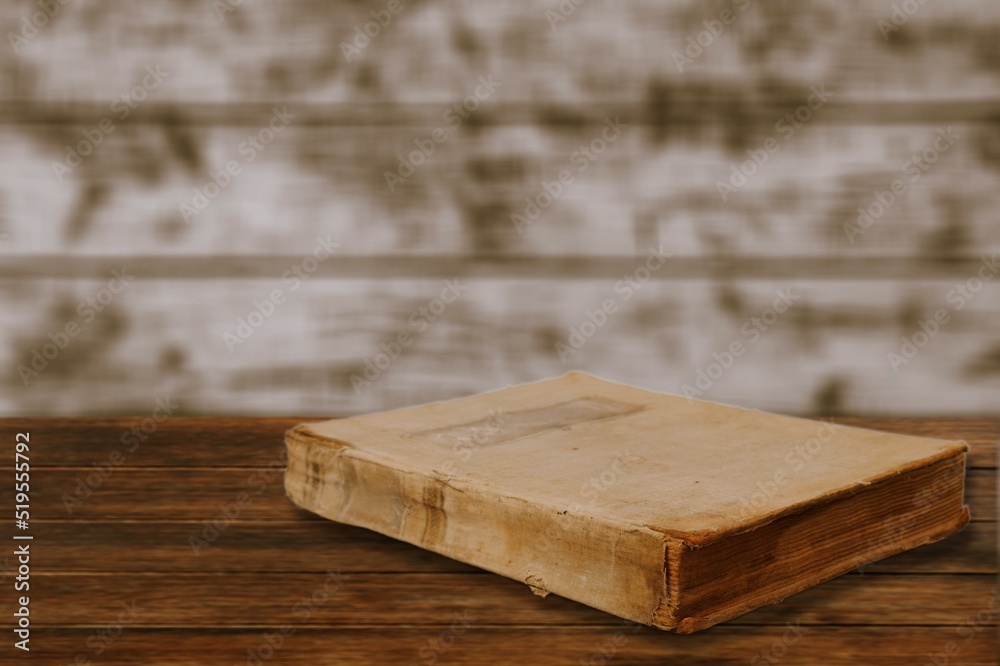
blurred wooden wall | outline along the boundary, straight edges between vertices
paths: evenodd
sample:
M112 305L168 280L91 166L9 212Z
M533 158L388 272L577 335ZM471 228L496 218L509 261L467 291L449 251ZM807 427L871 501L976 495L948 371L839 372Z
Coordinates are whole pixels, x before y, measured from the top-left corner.
M144 413L169 394L190 414L345 414L445 398L578 370L679 394L736 341L745 351L704 392L705 398L792 413L984 413L1000 400L1000 275L961 300L952 290L981 275L1000 246L1000 4L987 0L926 3L904 22L888 0L675 2L586 0L576 8L554 2L401 0L398 13L347 62L344 45L390 2L230 1L41 0L0 5L0 95L0 364L4 368L2 414ZM286 298L244 344L227 344L226 334L277 288ZM439 127L447 139L392 191L384 175ZM573 182L520 234L512 219L567 169ZM718 185L772 138L778 147L742 188L721 197ZM609 298L617 308L576 353L560 355L560 344ZM893 369L888 357L942 309L948 318L911 360ZM850 226L898 178L907 187L870 228L851 239ZM624 129L583 172L572 155L617 118ZM123 267L136 278L89 322L87 302ZM651 246L671 255L629 299L617 283L643 266ZM182 210L232 160L240 172L195 216ZM789 288L799 298L755 340L744 328ZM319 238L338 246L297 288L282 275L311 255ZM368 385L351 382L405 331L412 342ZM70 323L80 330L35 376L23 370ZM808 102L813 88L830 94L789 137L776 123ZM482 86L481 78L499 82L455 128L445 114ZM275 110L287 109L287 125L260 151L242 143L269 126ZM942 131L958 137L913 179L912 157L931 147ZM456 277L463 290L433 321L419 314ZM101 139L71 172L57 166L88 134ZM23 21L46 7L54 15L33 33ZM703 50L679 68L677 55L700 38Z

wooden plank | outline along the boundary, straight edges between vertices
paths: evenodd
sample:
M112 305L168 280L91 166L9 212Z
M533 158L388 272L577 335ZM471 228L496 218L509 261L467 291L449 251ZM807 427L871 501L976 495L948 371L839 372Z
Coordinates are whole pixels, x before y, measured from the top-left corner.
M880 39L874 22L891 14L892 2L864 2L850 10L832 3L810 3L777 17L754 4L745 30L737 26L685 76L670 56L711 17L700 3L627 8L596 1L554 32L539 7L523 2L422 8L399 18L354 67L344 61L339 44L371 10L294 1L278 8L240 7L226 17L161 7L153 19L124 3L97 22L89 10L68 6L20 52L0 57L7 124L0 128L0 210L4 277L13 301L56 311L78 297L21 282L25 276L95 277L108 266L107 247L119 247L125 260L146 258L147 277L250 277L279 272L320 233L337 232L348 260L323 264L319 275L379 280L450 273L492 279L613 279L627 257L661 241L679 253L656 277L719 279L716 293L699 294L677 319L714 314L691 328L666 324L674 303L664 294L700 287L673 283L635 312L631 334L618 345L589 344L579 366L658 388L697 369L683 359L710 359L712 338L740 281L798 277L902 282L877 305L802 309L796 353L742 365L709 398L796 413L839 411L984 413L996 404L996 308L964 314L904 381L874 373L877 358L941 301L912 284L924 279L962 280L979 253L998 249L995 96L986 92L998 76L991 45L999 18L991 3L925 8L891 39ZM268 356L225 360L194 337L216 342L227 322L196 310L163 333L144 330L157 298L106 325L117 335L96 334L97 344L61 357L45 389L0 397L0 413L120 413L145 406L162 362L191 393L197 413L357 412L402 405L425 394L426 369L451 356L464 371L435 386L436 399L554 373L551 343L601 297L577 311L552 315L530 308L472 312L420 355L396 365L392 388L380 386L363 398L350 395L348 381L379 341L343 342L360 334L310 331L301 356L279 362ZM383 174L486 69L495 67L505 85L400 191L388 193ZM514 230L509 216L553 177L604 116L620 112L635 127L523 235ZM815 84L829 84L835 99L731 201L720 201L715 183L774 127L775 119ZM301 118L192 224L183 224L178 209L270 111L272 103L289 104ZM50 166L152 63L161 62L174 73L62 184ZM901 173L903 163L953 120L965 137L855 246L843 228ZM48 318L4 329L0 362L15 367L47 331ZM829 40L794 43L780 20L829 27ZM371 333L392 336L413 303L380 299L391 320ZM22 1L0 9L13 31L34 5ZM404 66L414 48L435 56L435 67L417 71ZM269 342L325 325L301 314L304 326L286 324ZM556 287L538 299L547 308L579 299ZM486 330L500 331L497 357L481 355ZM236 290L205 300L243 304L258 297ZM821 63L808 71L782 66L787 47L796 49L795 63ZM161 20L186 37L164 48ZM315 359L332 348L352 351L317 368ZM498 321L538 321L523 331L507 331ZM589 43L587 55L567 57L566 43ZM336 287L321 303L351 299ZM116 48L115 34L131 34L129 48ZM815 359L814 373L788 373ZM867 358L832 358L854 348ZM762 377L783 378L780 385L761 385ZM620 349L636 351L623 367ZM279 235L268 224L287 219ZM243 256L218 263L223 252Z
M292 522L235 521L219 530L218 537L195 551L190 538L203 536L204 523L178 522L139 523L76 521L34 521L31 530L47 546L33 554L32 564L38 572L53 573L78 572L199 572L320 572L336 568L344 572L484 573L480 570L370 531L328 521L298 521ZM867 573L920 574L997 574L997 523L976 521L949 538L875 563L862 570ZM8 557L0 570L9 575L12 571ZM108 544L115 544L116 549L108 553Z
M696 100L712 102L715 89L733 87L733 81L770 90L825 81L850 98L891 101L939 98L943 87L955 98L968 98L997 86L997 72L988 44L999 19L991 2L965 2L938 8L923 6L892 39L884 39L875 23L892 15L892 0L867 0L846 5L827 1L795 5L777 16L765 7L750 4L696 60L679 72L673 56L705 29L704 21L718 21L720 8L688 0L666 5L590 0L587 12L575 12L553 30L545 11L554 7L523 0L502 3L434 1L419 7L407 5L348 63L341 43L354 38L354 29L372 20L369 6L323 4L315 0L235 6L221 15L210 3L188 11L167 6L147 15L121 0L110 3L98 22L87 7L67 6L14 54L4 52L7 98L110 100L137 84L145 67L159 62L172 73L162 97L179 103L210 100L239 105L282 96L327 103L374 90L397 100L439 99L468 94L462 84L491 67L507 76L505 93L510 99L585 104L616 98L641 99L651 80L672 82ZM38 9L32 2L7 3L0 17L6 28L20 33L21 19ZM824 35L804 43L781 31L790 23ZM417 54L435 64L429 71L407 64L405 54ZM589 48L568 58L567 46L584 42ZM183 38L163 43L164 24ZM133 36L126 44L118 37L128 29ZM514 33L523 39L503 39ZM30 66L33 77L21 72Z
M154 468L150 467L114 470L106 477L91 469L48 469L31 494L31 511L36 520L45 519L88 521L144 521L153 520L196 521L191 530L197 533L202 522L220 524L243 520L262 521L323 520L297 507L286 498L283 485L284 467L279 460L270 468L248 469ZM8 489L0 488L0 500L13 504L13 485Z
M457 574L348 574L332 571L312 574L228 574L224 576L200 574L115 574L111 586L108 576L39 574L38 581L45 592L34 601L38 627L99 627L114 622L123 601L134 601L146 610L138 614L133 626L167 628L267 627L287 620L298 603L309 604L314 591L323 602L309 615L310 626L435 624L455 612L466 612L493 625L545 625L558 626L619 624L613 616L554 595L541 599L521 583L497 576ZM844 576L728 622L726 626L759 625L781 626L789 621L806 625L958 625L984 607L994 593L998 609L1000 601L994 576L869 576ZM984 626L997 626L995 615L983 621ZM10 619L3 619L4 627L15 623ZM197 596L184 593L196 589Z
M956 282L776 281L707 280L678 283L651 280L636 291L616 292L616 281L458 280L464 291L431 322L418 314L447 290L444 279L305 281L296 292L277 275L268 280L212 281L137 280L60 352L26 387L0 394L0 414L150 414L156 401L172 393L182 413L211 415L312 413L331 416L375 411L460 396L579 370L655 390L681 394L736 341L746 350L701 398L789 414L991 414L1000 397L995 358L1000 341L1000 282L993 281L958 312L947 299ZM12 312L30 312L0 333L0 363L12 368L11 381L18 382L18 365L29 366L38 350L53 344L47 335L83 322L75 308L103 287L100 282L43 280L0 286L0 304ZM947 309L948 321L910 361L893 369L888 359L940 309ZM414 342L367 385L358 385L369 363L404 330ZM245 341L235 336L238 325L277 288L286 300ZM572 333L609 299L616 303L614 316L575 349L565 352ZM779 289L799 299L761 334L751 323L775 303Z
M667 84L665 89L678 95L673 105L651 108L651 100L637 89L636 96L621 100L594 99L585 101L585 106L568 104L563 101L496 99L476 122L479 127L533 124L564 130L582 127L600 128L606 117L620 115L640 127L660 127L672 122L691 125L701 111L707 124L717 122L718 110L728 104L741 104L744 123L759 123L779 119L808 99L809 89L792 86L757 99L747 99L748 87L719 87L707 100L695 86ZM175 123L194 128L213 127L255 127L277 107L290 106L296 115L295 126L321 129L345 127L360 128L432 128L441 124L443 113L468 93L455 89L451 98L442 94L433 100L396 101L392 100L334 101L327 103L276 93L267 100L255 100L244 103L188 101L160 102L150 100L131 109L126 121L129 125L154 126ZM974 97L943 101L929 97L907 102L855 98L830 102L823 107L822 123L891 125L931 123L992 123L1000 109L1000 97L980 92ZM0 109L0 125L93 126L105 117L118 115L109 112L110 102L82 97L70 100L28 99L8 100ZM479 82L470 80L467 84L473 91ZM132 88L123 82L123 93Z
M292 622L287 636L272 636L272 642L284 637L277 650L257 652L268 645L264 634L281 627L276 620L272 630L159 630L128 628L99 656L102 664L154 663L168 665L246 663L249 655L268 655L266 663L311 666L316 664L431 663L438 660L450 664L523 664L528 654L532 665L545 666L614 663L648 666L682 662L686 666L736 666L757 658L760 664L781 654L782 663L795 664L914 666L945 650L950 641L961 651L948 655L951 666L994 666L997 642L994 630L984 628L960 633L957 627L811 627L799 634L787 627L718 627L697 639L623 625L607 627L539 627L513 628L488 626L489 618L477 618L466 628L460 615L454 631L448 631L457 618L447 616L435 627L357 627L316 629ZM86 641L93 631L88 629L41 629L32 637L39 647L34 656L52 663L70 663L80 653L88 654Z
M287 499L283 486L284 462L276 459L273 467L256 469L200 468L159 468L151 467L120 469L104 468L111 473L106 476L94 469L46 469L43 473L44 482L32 492L32 514L37 519L89 521L133 521L162 520L207 522L321 520L315 515L297 507ZM976 471L971 477L966 489L966 499L975 522L996 520L995 474L985 470ZM13 485L0 488L0 501L13 505Z
M966 483L966 502L969 506L971 513L977 516L974 520L992 522L997 520L997 476L995 471L989 470L972 470L967 472Z
M148 125L122 123L70 174L56 174L53 168L94 124L1 126L0 212L4 213L3 276L94 276L119 254L151 277L278 276L322 235L341 242L337 260L322 263L318 275L348 277L470 275L568 277L618 277L623 262L661 244L675 254L658 278L800 276L917 280L935 276L968 278L968 264L1000 250L1000 233L991 216L1000 201L996 159L982 144L993 145L997 130L992 121L952 127L958 138L925 170L914 173L913 158L941 138L942 124L834 124L819 118L789 140L737 192L720 192L719 184L775 131L736 124L746 145L732 149L709 139L660 142L651 128L631 125L581 172L579 148L594 140L602 129L584 124L556 128L536 123L456 129L415 171L390 189L386 177L435 127L415 125L316 128L291 123L261 151L249 151L244 143L255 127L194 127L173 122ZM221 193L200 203L200 212L182 211L231 159L240 166ZM896 179L906 189L860 233L858 208L879 210L876 192L887 191ZM542 182L552 182L565 169L574 179L547 205ZM542 194L542 206L530 225L518 228L513 220ZM256 128L268 126L268 111L257 118ZM282 220L282 233L274 233L273 220Z
M543 257L528 255L477 256L456 254L435 256L368 255L339 257L335 262L320 264L311 279L331 279L395 280L414 277L519 280L530 278L543 278L557 282L580 280L614 280L633 271L640 260L632 256L563 256ZM650 276L657 280L674 281L738 278L742 280L790 280L805 277L812 280L922 281L932 279L966 280L982 265L981 255L953 256L946 262L932 263L919 257L851 256L829 257L782 257L779 263L775 259L729 255L692 258L676 257ZM38 256L5 256L0 271L0 280L52 279L67 280L101 280L123 266L140 266L143 280L174 279L180 281L259 279L280 275L291 266L302 261L301 255L217 255L157 256L153 255L87 256L53 254Z
M129 433L135 427L142 433L143 421L151 416L152 404L148 415L128 417L45 418L14 418L0 419L0 438L12 439L17 432L31 433L32 467L90 467L95 463L108 462L115 450L122 454L121 468L142 467L234 467L265 468L284 459L284 433L299 423L322 420L322 417L230 418L225 417L193 418L176 416L147 426L147 430L157 427L131 452L136 442Z
M33 555L33 564L42 572L274 572L315 572L338 568L346 572L454 572L477 573L481 570L367 530L323 520L298 520L294 522L235 522L227 526L221 525L216 538L204 534L202 523L182 522L134 523L112 522L33 522L31 528L37 539L48 546ZM942 566L978 572L990 564L983 536L954 561L942 562ZM120 555L96 555L106 551L109 544L116 544ZM192 544L191 537L206 538L206 545Z
M997 551L998 537L995 523L971 523L958 533L940 541L873 563L862 570L868 573L903 572L958 572L975 570L977 572L992 572L997 570Z
M233 418L222 417L202 418L173 417L162 422L134 452L127 451L133 443L123 445L120 438L133 427L141 427L145 416L131 417L43 418L0 418L0 439L12 440L16 432L32 432L33 467L90 467L94 464L108 461L115 450L122 452L121 468L144 467L241 467L264 468L284 459L284 433L299 423L324 420L322 416ZM966 440L971 448L968 463L970 469L995 469L997 458L997 436L1000 431L1000 421L994 418L926 417L835 417L836 422L845 425L917 436Z

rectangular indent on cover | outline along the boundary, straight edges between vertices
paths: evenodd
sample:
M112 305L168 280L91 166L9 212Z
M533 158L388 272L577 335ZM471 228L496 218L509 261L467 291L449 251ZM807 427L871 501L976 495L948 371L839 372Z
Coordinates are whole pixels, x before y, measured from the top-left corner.
M449 445L459 442L474 442L479 446L489 446L559 428L567 429L575 425L621 416L639 411L643 407L599 397L583 397L533 409L507 411L501 408L491 410L487 417L466 423L415 432L409 436L434 444Z

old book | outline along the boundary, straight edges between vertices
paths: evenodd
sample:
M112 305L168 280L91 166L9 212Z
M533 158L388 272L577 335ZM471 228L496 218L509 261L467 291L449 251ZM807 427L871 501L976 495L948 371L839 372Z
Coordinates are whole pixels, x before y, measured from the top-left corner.
M329 519L367 528L523 582L540 595L554 593L634 621L683 634L701 630L880 559L941 538L963 527L970 518L963 501L966 443L890 434L765 413L639 389L574 372L559 378L460 399L358 417L300 425L287 434L286 492L296 504Z

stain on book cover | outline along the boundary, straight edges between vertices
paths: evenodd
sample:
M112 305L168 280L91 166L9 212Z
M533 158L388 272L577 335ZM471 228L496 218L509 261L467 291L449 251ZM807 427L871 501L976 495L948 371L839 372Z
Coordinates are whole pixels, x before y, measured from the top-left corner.
M622 416L641 411L644 407L599 397L584 397L532 409L510 411L500 408L492 408L484 418L467 423L415 432L411 436L433 444L448 445L465 442L472 443L478 446L489 446L557 429L568 429L578 425Z

